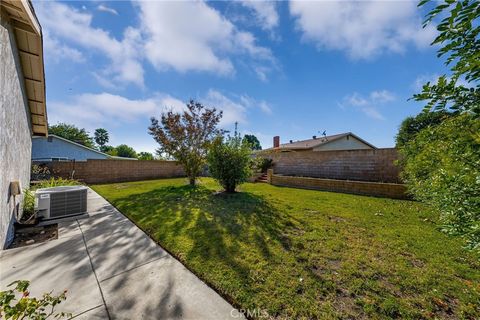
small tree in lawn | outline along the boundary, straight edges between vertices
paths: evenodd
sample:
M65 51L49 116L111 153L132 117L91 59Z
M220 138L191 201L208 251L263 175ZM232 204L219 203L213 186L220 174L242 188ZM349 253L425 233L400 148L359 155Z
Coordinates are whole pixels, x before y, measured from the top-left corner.
M207 108L200 103L191 100L186 104L187 110L182 113L175 113L171 111L162 114L160 121L153 117L151 119L151 124L149 128L149 132L160 145L159 152L175 159L184 167L185 172L189 179L190 185L195 185L196 179L200 174L206 161L206 156L209 148L214 138L223 132L217 128L217 126L222 116L222 111L218 112L215 108Z
M213 178L219 182L225 190L227 192L235 192L237 185L246 182L251 175L251 168L252 164L251 153L251 146L246 140L242 140L235 129L235 135L226 139L220 136L215 139L209 151L207 159L209 167L209 171Z

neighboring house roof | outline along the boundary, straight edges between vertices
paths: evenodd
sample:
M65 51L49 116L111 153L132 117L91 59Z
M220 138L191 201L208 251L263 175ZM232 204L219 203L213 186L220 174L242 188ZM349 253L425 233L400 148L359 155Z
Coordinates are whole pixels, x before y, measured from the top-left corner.
M266 150L280 149L281 150L309 150L329 143L335 141L344 137L351 136L362 142L367 145L374 149L378 149L376 147L364 140L359 137L351 132L346 132L348 133L343 133L334 135L318 137L314 139L303 140L299 141L295 141L291 143L286 143L282 144L277 148L271 148Z
M43 56L42 31L34 11L32 4L29 0L1 0L0 5L1 11L7 14L15 34L15 39L20 59L28 104L31 116L31 124L33 135L48 136L46 103L45 94L45 82Z
M67 139L56 135L50 134L49 133L49 138L55 138L66 142L76 146L99 154L104 156L108 158L123 160L138 160L134 158L121 157L117 156L113 156L94 149L88 147L83 145ZM42 137L32 137L35 138L44 138Z

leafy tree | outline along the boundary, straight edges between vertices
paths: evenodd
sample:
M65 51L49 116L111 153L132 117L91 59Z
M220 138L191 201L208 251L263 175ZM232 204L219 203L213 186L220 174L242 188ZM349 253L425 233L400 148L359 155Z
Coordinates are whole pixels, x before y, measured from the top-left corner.
M96 143L100 146L100 150L104 146L109 142L109 135L107 130L103 128L97 128L94 133L94 139Z
M452 113L444 110L433 112L422 112L414 117L408 117L401 123L399 131L396 137L396 147L400 148L410 141L412 141L419 132L423 129L436 126L452 115Z
M423 91L412 98L418 101L428 101L425 110L436 110L449 109L462 112L471 112L480 117L480 86L479 82L480 70L480 28L479 24L480 10L480 1L474 0L464 0L460 1L446 0L441 2L428 13L424 22L424 27L440 16L441 21L437 26L439 34L431 45L440 45L437 56L446 58L446 65L449 65L452 72L451 76L443 75L438 79L436 84L426 83L423 87ZM428 0L421 0L418 6L423 6L432 1ZM468 82L470 89L463 85L459 80Z
M152 153L146 152L140 152L138 155L138 159L141 160L154 160L154 157Z
M209 148L215 137L223 132L216 128L222 116L222 111L218 112L215 108L207 108L200 103L190 100L187 104L187 110L182 113L175 113L171 111L162 114L160 121L153 117L151 119L151 124L148 128L149 132L160 145L158 152L172 157L182 164L186 174L189 178L190 185L195 185L196 178L200 175L206 160L206 156Z
M85 129L76 127L75 125L63 123L59 123L48 128L49 133L69 140L83 145L90 148L94 148L93 140Z
M262 150L262 148L258 139L255 135L251 135L247 134L245 136L244 134L243 141L244 141L250 145L251 150Z
M105 145L100 147L100 151L107 154L114 156L116 156L117 155L115 147L109 145Z
M411 140L402 146L399 150L401 155L406 159L402 173L402 177L407 185L409 190L418 200L423 201L439 211L444 231L463 236L470 247L480 249L480 119L470 114L466 113L451 117L434 127L428 127L422 130Z
M251 166L252 162L251 155L251 145L244 139L242 140L236 132L234 137L228 137L225 142L223 137L217 137L214 141L209 151L207 159L210 175L222 185L226 192L235 192L237 185L246 182L252 173Z
M125 144L122 144L115 147L115 150L116 156L130 158L137 158L137 154L133 148Z

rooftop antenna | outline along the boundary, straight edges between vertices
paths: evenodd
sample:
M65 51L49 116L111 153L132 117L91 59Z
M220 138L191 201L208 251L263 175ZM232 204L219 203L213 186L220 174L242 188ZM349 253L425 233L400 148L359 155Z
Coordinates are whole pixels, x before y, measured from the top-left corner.
M323 141L327 141L328 140L327 137L326 131L325 129L322 133L323 138L322 139ZM321 132L319 131L318 131L319 133Z

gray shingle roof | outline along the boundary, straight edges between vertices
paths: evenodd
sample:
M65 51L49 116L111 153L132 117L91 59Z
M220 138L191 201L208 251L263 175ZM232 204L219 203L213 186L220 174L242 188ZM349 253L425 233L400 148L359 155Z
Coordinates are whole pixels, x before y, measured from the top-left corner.
M294 141L291 143L286 143L280 144L279 148L270 148L265 150L277 149L290 150L308 150L319 146L336 140L347 136L351 136L355 138L369 146L376 149L376 147L359 137L351 132L347 132L345 133L338 134L327 136L321 136L314 139L303 140L299 141Z

